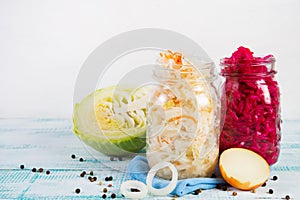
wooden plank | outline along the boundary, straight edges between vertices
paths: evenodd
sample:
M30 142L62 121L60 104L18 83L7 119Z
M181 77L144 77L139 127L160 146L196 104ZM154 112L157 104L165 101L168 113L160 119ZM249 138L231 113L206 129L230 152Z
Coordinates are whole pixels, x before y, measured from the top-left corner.
M91 150L87 151L79 139L71 131L72 126L70 120L66 119L0 119L0 199L90 199L101 198L103 187L107 187L108 183L104 181L105 176L112 175L114 178L113 185L109 190L109 195L114 192L120 199L121 197L119 190L120 184L125 180L130 179L124 171L130 159L126 159L122 161L110 161L109 157L98 155L98 157L90 154ZM300 184L300 120L288 121L283 123L283 133L280 159L272 168L272 175L277 175L280 179L276 181L269 180L266 188L260 187L256 193L239 191L233 188L226 192L215 189L204 191L198 196L194 195L187 195L182 199L195 199L200 197L203 199L233 199L232 192L237 191L239 195L234 198L247 199L279 199L288 194L295 199L300 199L300 192L297 188ZM83 178L79 176L82 170L88 171L93 170L98 179L96 182L91 183L87 178ZM50 170L50 174L30 172L33 167L40 168L41 166L45 170ZM166 199L166 197L155 197L149 196L144 199ZM74 191L77 187L81 189L81 193L77 195ZM19 164L25 164L25 170L19 169ZM271 187L274 191L274 194L268 194L267 192ZM75 159L70 158L71 154L75 154L79 156ZM79 157L84 157L85 162L78 162ZM98 183L99 179L105 183L101 187Z

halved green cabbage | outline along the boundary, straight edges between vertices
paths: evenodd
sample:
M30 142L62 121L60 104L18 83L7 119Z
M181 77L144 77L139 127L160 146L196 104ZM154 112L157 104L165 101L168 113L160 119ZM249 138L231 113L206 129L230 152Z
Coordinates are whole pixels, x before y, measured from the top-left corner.
M146 143L145 139L146 135L146 105L147 93L149 92L149 88L142 88L135 91L131 89L118 88L114 86L97 90L83 99L81 102L76 104L74 108L73 121L73 131L82 141L94 149L107 155L112 156L122 156L137 152L144 148Z

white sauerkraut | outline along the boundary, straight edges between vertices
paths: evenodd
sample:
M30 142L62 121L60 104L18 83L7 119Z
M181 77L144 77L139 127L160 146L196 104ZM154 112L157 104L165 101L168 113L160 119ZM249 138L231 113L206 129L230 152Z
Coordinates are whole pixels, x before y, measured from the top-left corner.
M218 149L219 123L219 116L218 118L219 105L216 91L206 76L206 74L201 73L188 62L184 60L181 54L169 51L165 53L161 53L159 61L160 65L155 71L154 76L159 80L160 84L155 89L150 99L148 107L147 153L147 157L150 167L162 161L171 162L178 169L179 179L197 177L208 177L213 173L217 163L219 148ZM167 167L157 172L158 176L167 179L171 179L171 172Z

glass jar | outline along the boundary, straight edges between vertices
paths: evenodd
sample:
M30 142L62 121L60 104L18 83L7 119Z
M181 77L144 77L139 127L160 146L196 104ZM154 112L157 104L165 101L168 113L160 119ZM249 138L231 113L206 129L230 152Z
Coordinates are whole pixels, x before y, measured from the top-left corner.
M221 60L221 73L225 78L224 89L222 93L222 113L225 113L223 128L220 137L220 152L233 147L238 147L253 150L265 158L270 165L274 164L277 160L279 155L280 129L281 118L280 115L280 94L278 84L274 76L276 73L274 66L275 60L273 56L267 56L263 58L255 57L250 60L242 60L242 62L233 63L226 58ZM244 69L241 71L238 69Z
M215 83L217 78L214 70L215 68L213 63L206 63L196 68L192 66L175 65L170 68L160 65L155 67L153 77L158 82L150 97L147 111L148 119L147 138L146 142L147 158L150 167L162 161L172 162L178 171L179 179L199 177L210 177L214 171L218 160L219 148L219 144L218 140L219 136L220 112L220 100ZM171 179L171 171L167 168L158 171L157 175L162 178L167 179Z

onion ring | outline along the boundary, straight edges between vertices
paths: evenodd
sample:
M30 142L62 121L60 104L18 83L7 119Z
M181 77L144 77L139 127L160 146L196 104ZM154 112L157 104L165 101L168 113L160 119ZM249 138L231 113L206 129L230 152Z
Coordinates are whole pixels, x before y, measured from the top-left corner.
M147 176L146 183L148 187L148 188L153 195L167 195L171 193L173 191L177 184L178 178L178 172L175 166L172 164L168 162L163 161L163 162L158 163L151 168ZM159 170L166 167L169 167L172 172L172 178L169 184L165 187L161 189L157 189L152 187L152 182L154 177L158 170Z
M126 181L121 184L120 192L127 198L138 199L144 198L147 194L148 193L148 189L146 185L142 182L135 180L128 180L130 181ZM135 188L140 190L140 192L131 192L130 190L131 188Z

